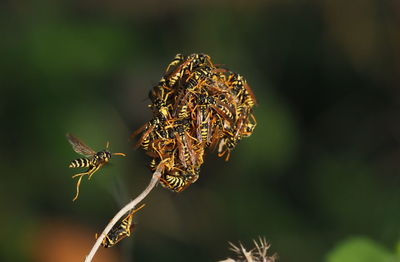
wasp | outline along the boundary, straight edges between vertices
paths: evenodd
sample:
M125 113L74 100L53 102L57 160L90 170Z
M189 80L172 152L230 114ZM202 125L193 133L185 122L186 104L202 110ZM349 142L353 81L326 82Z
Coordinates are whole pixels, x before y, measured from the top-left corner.
M187 180L183 175L177 175L179 176L165 174L160 180L163 187L167 188L174 192L178 192L177 193L181 192L191 184Z
M72 146L73 150L77 153L86 157L82 158L79 158L73 161L69 164L69 168L77 168L81 167L84 168L88 168L87 171L81 173L75 174L72 178L79 177L76 187L76 194L72 201L74 201L78 198L79 192L79 187L83 176L88 175L88 179L91 179L92 175L97 171L105 164L109 161L112 155L127 156L123 153L111 153L108 149L109 145L108 141L105 149L101 151L97 152L92 149L79 139L71 134L67 133L66 135L67 139Z
M193 67L195 67L206 66L207 64L214 68L215 67L211 60L210 56L202 53L196 54L196 53L189 56L190 58L191 56L192 60L190 67L190 71L192 71Z
M183 119L185 120L181 120L175 121L176 127L175 125L174 129L177 134L175 137L176 138L179 154L179 158L182 164L185 168L188 166L189 160L190 159L192 164L195 164L197 162L196 155L193 149L193 141L196 141L196 139L189 135L187 131L186 131L189 127L190 129L187 119Z
M189 111L193 111L191 109L192 104L193 96L191 92L182 92L185 90L181 90L181 92L177 99L176 100L175 109L173 113L173 116L176 117L177 115L178 119L184 119L189 117Z
M255 96L253 92L250 88L247 82L244 77L239 74L235 73L231 73L229 77L228 78L228 82L231 84L232 88L232 92L238 99L242 100L241 102L249 106L250 107L252 107L257 104L257 102Z
M114 225L107 235L103 240L101 244L104 248L112 247L113 246L123 239L130 236L134 226L134 224L132 224L133 216L133 215L145 206L145 203L138 208L129 212L127 216L118 224Z
M181 77L187 68L190 63L190 61L186 60L180 65L175 68L172 72L168 74L166 78L163 77L166 85L172 88ZM175 62L171 62L172 64Z
M184 128L182 125L178 125L175 127L175 131L176 131L178 135L176 137L178 147L179 151L179 158L181 161L184 167L187 167L187 164L189 160L189 151L188 146L187 137L185 133Z
M176 148L168 152L168 154L163 154L158 156L160 160L156 160L156 158L153 158L150 163L149 166L152 171L153 171L160 167L161 172L162 174L165 170L169 170L176 169L180 170L180 169L176 167L175 160L175 153L177 149Z
M170 69L175 67L180 63L184 61L184 56L182 54L178 53L170 63L167 67L165 71L165 75L166 74L170 71Z
M150 162L148 168L149 166L150 170L154 171L155 169L156 171L157 164L156 159L152 158L152 160Z
M242 112L240 116L241 116L236 123L236 131L234 137L239 140L241 139L241 136L245 137L249 137L253 132L257 124L256 120L253 114L247 112L245 113Z
M222 120L219 116L212 118L210 124L213 127L211 137L211 141L209 145L211 151L214 151L221 138L225 136L224 132L221 130L223 129Z
M198 108L197 117L197 137L200 143L205 142L205 143L209 143L210 137L210 114L209 107L210 97L205 94L200 94L198 98L199 110Z
M141 147L146 151L148 150L150 142L154 139L157 134L161 138L165 138L164 132L165 134L166 132L164 127L170 118L170 114L168 108L164 102L160 102L160 106L152 120L146 123L136 130L131 134L130 139L134 138L136 136L141 133L143 133L135 146L135 148ZM160 101L162 100L157 100Z
M211 77L211 68L208 66L204 66L202 67L197 69L186 79L186 83L183 86L184 89L188 90L192 90L196 88L199 84L200 81Z
M199 68L198 68L194 71L185 79L181 90L180 89L180 94L177 99L178 104L184 104L189 102L187 98L191 93L195 93L197 88L198 92L204 84L211 75L211 68L208 66L204 66Z
M214 99L211 105L212 108L220 115L225 119L230 122L234 121L234 113L233 113L231 108L226 104L222 103L215 99Z
M159 117L154 117L154 118L136 130L131 134L131 139L138 135L138 134L142 133L142 134L135 146L135 148L142 146L142 148L146 151L147 151L149 147L150 141L152 138L152 132L159 126L162 121Z
M212 70L210 66L203 64L209 61L211 63L209 56L202 54L191 54L182 66L186 65L187 71L187 76L185 77L181 73L179 76L183 82L179 91L178 97L176 99L175 110L173 115L175 116L179 114L182 116L179 118L184 118L183 114L187 112L187 104L190 103L190 96L197 91L195 90L202 86L202 82L204 82L212 76L211 72ZM195 67L196 68L193 72L192 69ZM186 63L186 61L191 61ZM198 65L203 65L201 67ZM184 71L185 69L181 69ZM179 113L182 111L183 113Z
M247 123L245 126L245 129L243 133L242 132L243 137L249 137L253 132L256 126L256 124L254 123L249 123L251 122Z
M252 115L251 113L250 118L244 126L244 130L242 132L243 137L249 137L253 132L256 126L257 125L256 120L253 114ZM252 119L252 121L249 120Z
M212 64L209 56L204 54L192 54L187 57L186 60L182 60L182 57L178 54L177 56L179 61L173 60L170 65L172 65L177 67L167 76L167 80L169 87L173 87L176 83L182 76L186 70L192 71L194 67L195 68L199 66L203 65L208 62L208 63ZM183 62L178 66L176 66L180 62Z
M252 106L257 105L257 101L253 92L245 79L241 76L240 76L242 80L244 89L244 103L251 107L254 107Z
M201 53L196 53L189 55L184 63L185 67L184 69L188 69L189 71L193 71L194 68L205 66L208 64L213 67L214 67L213 63L212 63L210 58L208 55Z
M183 167L174 161L175 157L175 149L170 156L161 161L157 161L156 159L152 159L149 166L151 170L158 169L160 165L162 166L161 171L162 175L160 178L161 185L165 188L169 189L175 192L180 192L196 181L198 177L198 173L193 172L185 171Z
M174 91L167 87L158 85L153 88L149 93L149 97L152 102L153 103L148 106L153 109L153 112L157 114L160 113L165 116L166 116L166 114L165 110L168 111L168 109L167 102L170 95L174 93Z
M216 112L215 116L220 120L217 121L219 121L223 130L228 129L232 127L234 123L234 114L232 108L227 104L221 102L217 97L209 96L207 98L207 103L211 109ZM232 105L235 106L235 104Z
M182 105L178 113L178 118L180 119L187 118L189 115L188 109L188 105L187 104L183 104L185 105Z
M238 142L238 140L234 139L234 138L230 136L225 138L224 138L220 141L218 149L218 157L221 157L225 155L226 153L225 161L228 161L230 157L230 154L236 146Z
M169 189L174 192L179 193L186 189L188 186L197 181L197 180L199 176L199 170L197 167L197 169L191 172L175 172L174 175L164 174L160 180L163 187Z

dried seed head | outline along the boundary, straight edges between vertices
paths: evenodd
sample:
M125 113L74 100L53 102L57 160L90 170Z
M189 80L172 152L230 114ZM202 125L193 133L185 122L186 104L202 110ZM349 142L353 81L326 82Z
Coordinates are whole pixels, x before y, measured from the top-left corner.
M253 242L255 247L248 251L247 251L240 241L238 246L230 242L228 242L230 246L229 250L231 250L235 254L235 258L228 258L225 260L218 262L275 262L278 257L276 253L270 256L268 254L268 250L270 246L267 242L265 238L259 237L258 242L254 239Z

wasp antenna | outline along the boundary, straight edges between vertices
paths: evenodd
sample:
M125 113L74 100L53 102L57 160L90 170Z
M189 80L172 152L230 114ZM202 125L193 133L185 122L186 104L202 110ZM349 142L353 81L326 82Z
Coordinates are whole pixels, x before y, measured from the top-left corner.
M112 155L124 156L125 158L126 154L122 153L112 153Z

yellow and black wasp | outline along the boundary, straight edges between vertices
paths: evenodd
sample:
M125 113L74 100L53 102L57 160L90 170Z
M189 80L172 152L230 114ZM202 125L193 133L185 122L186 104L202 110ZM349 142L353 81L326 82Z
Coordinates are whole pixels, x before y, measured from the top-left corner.
M183 191L186 187L190 185L190 183L188 183L183 175L173 175L165 174L160 180L162 186L171 190L171 191L179 193L179 192Z
M177 54L173 61L170 64L167 68L168 72L172 66L173 67L175 68L171 72L166 75L166 83L167 81L169 87L173 87L181 78L184 74L187 69L190 72L197 67L203 66L207 63L211 65L212 65L211 61L209 56L205 54L193 54L189 55L186 59L181 54Z
M197 103L198 101L199 108L198 106L197 119L197 138L200 143L204 142L205 144L209 142L210 138L209 136L210 134L210 123L209 125L210 119L210 114L208 100L208 95L206 94L200 94Z
M190 122L187 118L183 120L176 120L174 124L175 124L174 129L177 135L175 136L179 153L179 158L182 164L186 169L188 165L191 165L196 163L196 156L194 151L193 150L193 146L192 142L196 140L196 139L190 136L186 130L185 130Z
M112 155L127 156L123 153L111 153L108 149L109 144L107 141L106 149L101 151L97 152L92 149L79 139L71 134L67 133L66 135L67 139L72 146L73 150L77 153L86 157L82 158L79 158L73 161L69 164L69 168L88 168L87 171L73 175L72 178L79 177L76 188L76 194L72 201L74 201L78 198L79 194L79 187L83 176L88 175L88 179L105 164L109 161Z
M134 214L145 206L143 203L140 207L134 210L130 211L126 217L118 224L115 224L104 239L103 240L101 244L104 248L112 247L113 246L123 239L130 236L134 226L133 222L132 224Z
M175 57L170 63L167 67L165 71L165 75L167 75L171 68L175 68L179 63L183 62L185 58L182 54L178 53Z
M176 171L171 174L168 172L163 174L163 175L160 179L161 184L163 187L168 189L174 192L179 193L186 189L188 186L197 181L199 174L200 170L201 169L197 168L195 170L191 170L187 169L186 171Z

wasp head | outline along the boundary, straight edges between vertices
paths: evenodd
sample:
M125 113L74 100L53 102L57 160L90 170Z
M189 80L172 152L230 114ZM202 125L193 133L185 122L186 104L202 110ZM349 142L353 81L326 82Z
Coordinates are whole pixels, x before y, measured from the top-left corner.
M105 162L108 162L109 161L111 157L111 153L107 150L102 150L104 151L97 152L96 155L98 158Z
M207 96L204 94L200 94L198 97L198 103L202 105L207 103L206 102Z

